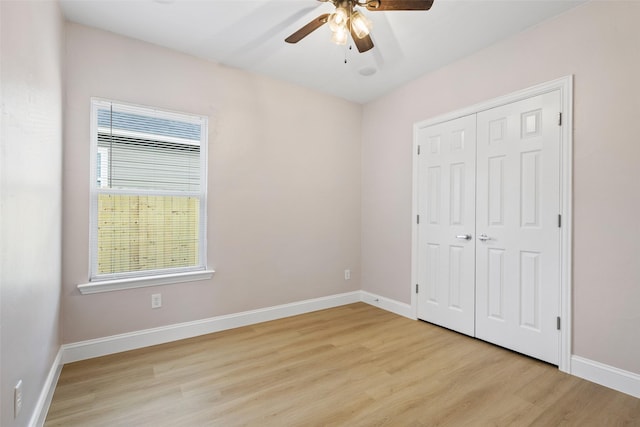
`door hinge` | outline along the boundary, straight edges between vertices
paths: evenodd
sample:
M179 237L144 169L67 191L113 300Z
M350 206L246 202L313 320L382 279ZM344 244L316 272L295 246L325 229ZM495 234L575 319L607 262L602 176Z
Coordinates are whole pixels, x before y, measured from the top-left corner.
M419 284L416 284L415 287L415 292L416 294L419 293Z
M417 148L417 154L420 155L420 145L418 145Z
M558 315L557 320L557 330L560 330L561 328L561 319Z
M558 126L562 126L562 114L560 111L558 114Z
M562 224L562 217L559 213L558 218L558 228L561 228Z
M421 216L417 215L417 224L421 223L420 222L420 217Z

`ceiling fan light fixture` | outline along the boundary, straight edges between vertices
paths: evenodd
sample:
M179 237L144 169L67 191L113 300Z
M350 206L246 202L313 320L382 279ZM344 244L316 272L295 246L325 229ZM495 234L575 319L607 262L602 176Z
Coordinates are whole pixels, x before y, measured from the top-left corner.
M358 11L355 11L351 18L351 26L354 33L360 40L368 35L369 35L372 25L371 21L369 20L362 14Z
M340 29L346 29L348 17L347 11L342 7L338 7L329 17L328 22L330 28L334 33Z
M369 11L425 11L430 9L435 0L318 0L318 1L332 4L335 8L334 13L324 13L304 25L285 39L285 42L295 44L325 24L328 24L333 33L331 39L335 44L345 45L350 36L360 54L366 52L373 48L374 44L370 34L373 24L356 8L365 8ZM153 0L157 1L177 1L175 0Z
M331 41L336 44L339 45L346 45L348 38L348 32L346 26L345 27L341 27L334 31L332 33Z

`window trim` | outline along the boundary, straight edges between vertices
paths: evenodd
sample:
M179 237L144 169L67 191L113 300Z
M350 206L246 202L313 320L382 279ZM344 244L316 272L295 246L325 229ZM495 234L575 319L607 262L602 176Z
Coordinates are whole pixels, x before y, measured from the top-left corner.
M135 277L107 280L91 281L87 283L76 285L82 295L137 288L155 286L204 280L210 279L214 275L215 270L203 270L199 271L195 271L148 276Z
M208 117L194 114L180 113L151 107L95 97L90 98L90 193L89 201L90 205L89 232L89 279L87 283L77 285L79 291L84 294L151 286L210 279L215 271L207 268L207 184L208 170L207 165ZM96 180L97 173L98 133L98 110L111 107L116 105L119 111L130 111L135 114L145 114L141 109L154 114L155 117L197 124L201 126L200 146L200 157L201 179L199 191L195 193L189 192L192 196L196 195L200 198L199 211L200 218L199 261L197 266L110 274L97 275L97 221L98 217L97 206L99 191ZM141 194L137 191L117 189L109 189L104 192L124 194ZM171 191L163 191L162 194L174 193ZM156 191L146 191L151 195Z

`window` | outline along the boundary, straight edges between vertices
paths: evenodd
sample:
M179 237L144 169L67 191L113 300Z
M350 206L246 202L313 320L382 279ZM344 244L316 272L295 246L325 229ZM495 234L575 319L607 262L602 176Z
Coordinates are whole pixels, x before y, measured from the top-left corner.
M115 281L125 282L129 279L149 277L185 276L184 273L204 271L206 267L206 170L207 118L161 111L154 109L93 99L91 121L91 153L92 163L91 196L91 263L90 282Z

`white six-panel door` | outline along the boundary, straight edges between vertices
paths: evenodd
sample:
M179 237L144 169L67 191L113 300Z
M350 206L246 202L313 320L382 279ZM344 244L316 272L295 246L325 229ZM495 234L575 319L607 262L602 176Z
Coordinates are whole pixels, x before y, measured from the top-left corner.
M560 247L560 232L558 217L560 210L559 177L560 163L559 90L478 113L477 163L476 258L476 337L558 365L559 332L555 323L559 313Z
M558 364L559 350L559 334L556 328L559 305L560 234L558 226L560 199L560 128L558 124L559 90L421 129L415 133L421 152L418 162L418 211L421 219L418 228L417 267L420 289L417 300L418 318L509 348L551 363Z
M475 208L476 116L472 115L419 130L417 137L422 151L419 168L419 212L421 212L419 234L419 255L418 276L422 289L419 294L418 317L423 319L472 336L474 332L475 304L475 266Z

